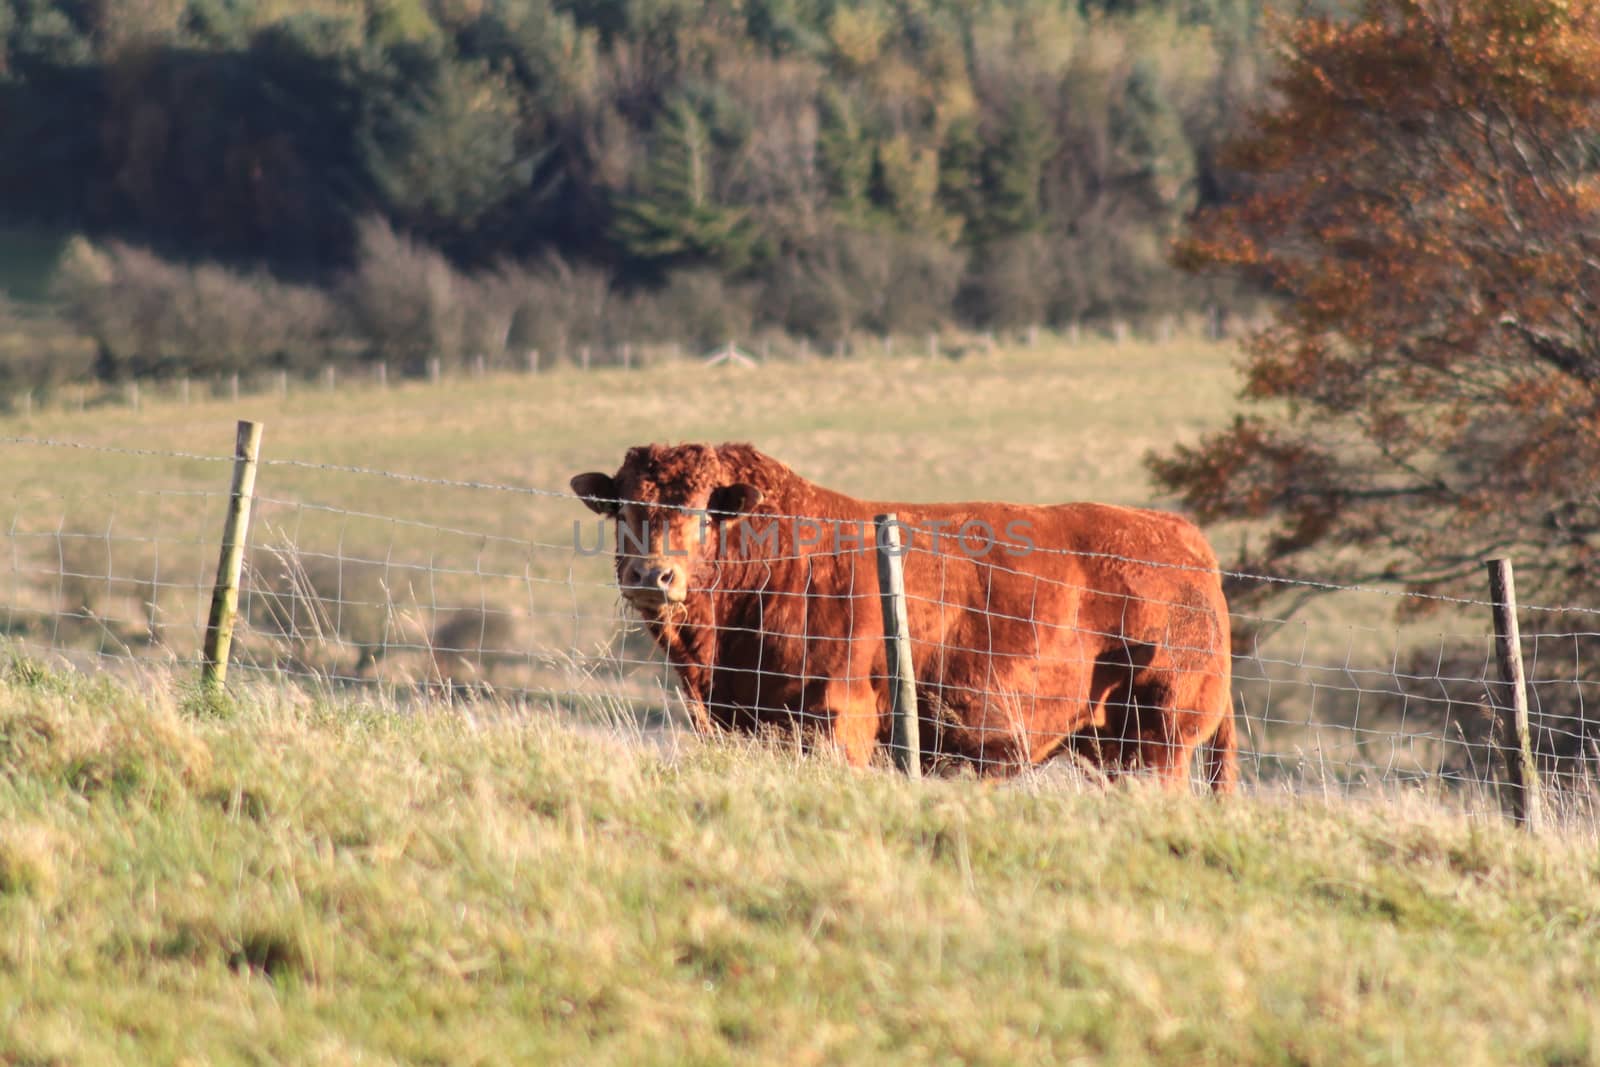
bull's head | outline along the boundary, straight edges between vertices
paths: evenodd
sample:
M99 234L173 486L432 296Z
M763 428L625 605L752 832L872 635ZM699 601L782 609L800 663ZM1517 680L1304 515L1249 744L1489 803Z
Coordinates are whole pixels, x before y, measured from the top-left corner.
M575 476L569 484L590 510L616 520L616 572L622 595L642 614L657 615L685 602L692 591L710 584L721 526L754 509L763 498L760 489L726 476L715 449L691 445L672 448L653 446L632 449L615 477L594 471Z

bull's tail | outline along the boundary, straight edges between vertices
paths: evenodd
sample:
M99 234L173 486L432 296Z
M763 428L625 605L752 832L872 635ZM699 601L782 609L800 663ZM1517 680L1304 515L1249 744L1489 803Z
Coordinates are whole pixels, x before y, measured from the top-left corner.
M1231 704L1224 709L1213 737L1205 747L1206 778L1215 794L1233 793L1237 787L1239 774L1235 715Z

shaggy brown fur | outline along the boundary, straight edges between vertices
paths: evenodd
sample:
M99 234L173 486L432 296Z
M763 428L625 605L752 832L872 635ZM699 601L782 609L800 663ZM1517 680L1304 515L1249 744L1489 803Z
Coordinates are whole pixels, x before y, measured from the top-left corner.
M984 773L1006 773L1071 747L1109 773L1147 769L1174 787L1185 784L1193 751L1209 738L1208 778L1216 791L1232 791L1237 777L1228 617L1214 555L1197 527L1173 514L1091 503L1038 506L1002 503L909 504L862 501L818 486L747 444L634 447L615 476L588 474L573 478L573 488L594 510L618 518L618 578L675 668L700 725L749 730L766 723L811 724L855 765L866 764L889 733L886 664L871 523L874 515L891 511L912 528L904 565L924 756L968 758ZM986 522L998 537L986 550L977 527L962 543L953 532L970 519ZM846 521L806 528L793 515ZM943 520L947 531L934 551L934 523ZM620 539L630 531L647 549ZM684 510L710 508L711 519Z

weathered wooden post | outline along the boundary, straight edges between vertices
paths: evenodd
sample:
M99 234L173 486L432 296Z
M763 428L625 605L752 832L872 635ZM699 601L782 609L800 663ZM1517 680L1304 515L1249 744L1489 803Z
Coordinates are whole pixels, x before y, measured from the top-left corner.
M442 375L442 368L440 359L437 357L432 357L427 360L426 366L427 368L427 373L430 383L437 384L441 381Z
M238 401L240 393L240 376L238 372L230 373L229 384L230 399L234 402Z
M539 373L540 359L540 352L536 349L530 349L526 354L526 361L527 371L530 375Z
M237 608L238 592L255 482L263 424L242 420L238 422L232 485L205 640L201 681L204 689L214 692L220 691L225 682Z
M486 376L486 357L482 354L478 354L473 357L472 368L472 373L474 378L481 379Z
M1496 700L1496 727L1493 736L1503 755L1507 770L1510 806L1514 820L1530 832L1538 833L1543 827L1542 795L1532 748L1525 677L1521 652L1513 569L1509 559L1499 558L1487 561L1497 657L1504 687L1510 700Z
M590 370L591 362L591 350L589 345L580 346L580 361L581 369L586 372Z
M190 378L186 375L180 378L179 385L180 402L185 406L189 405L191 398Z
M621 348L621 356L623 369L630 372L632 368L632 343L624 342Z
M920 778L920 749L914 669L908 621L898 520L894 512L875 516L877 564L888 670L888 683L891 699L891 752L897 768L913 778Z
M284 369L280 369L277 373L277 391L280 399L286 399L288 394L288 372Z
M388 366L387 361L379 361L375 367L377 385L380 390L386 390L388 383Z
M323 382L325 390L332 391L336 388L337 378L337 371L335 365L329 364L324 367L323 372Z
M930 331L927 337L927 352L929 360L937 360L939 353L939 337L937 333Z
M130 407L136 412L140 410L140 392L138 380L132 380L128 383L127 390L127 401Z

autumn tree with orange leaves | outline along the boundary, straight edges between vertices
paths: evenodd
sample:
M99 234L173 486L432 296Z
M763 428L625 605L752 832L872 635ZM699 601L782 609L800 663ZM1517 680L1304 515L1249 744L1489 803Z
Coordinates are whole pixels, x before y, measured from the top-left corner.
M1275 101L1226 155L1246 189L1239 199L1201 214L1178 249L1179 263L1192 270L1239 272L1281 296L1275 320L1246 343L1243 395L1251 412L1198 444L1150 459L1152 471L1204 521L1258 520L1270 533L1246 549L1240 569L1352 582L1398 582L1417 591L1482 595L1482 559L1510 555L1526 598L1572 598L1600 608L1600 1L1582 0L1368 0L1353 18L1302 18L1275 27L1283 54ZM1243 600L1271 594L1271 587L1237 590Z

